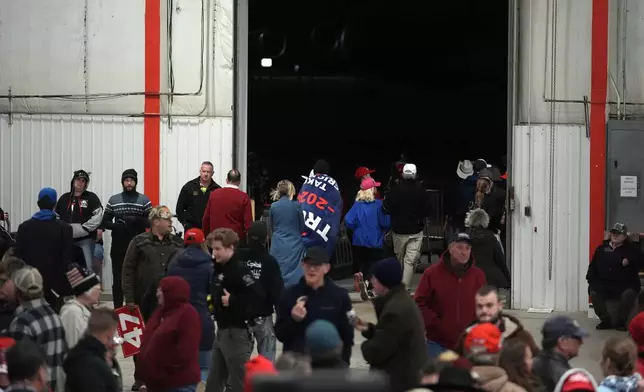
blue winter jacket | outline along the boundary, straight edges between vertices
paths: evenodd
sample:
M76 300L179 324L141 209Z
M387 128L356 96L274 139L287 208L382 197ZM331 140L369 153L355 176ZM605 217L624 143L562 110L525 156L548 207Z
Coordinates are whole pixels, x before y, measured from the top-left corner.
M371 202L359 201L355 202L345 217L345 225L353 231L352 245L372 248L382 248L383 246L385 232L390 228L391 222L389 215L384 213L382 200L375 200Z
M214 323L209 312L207 304L207 297L209 293L211 279L213 268L213 262L211 256L204 252L201 248L194 246L190 246L178 252L170 263L167 273L168 276L178 276L183 278L190 286L190 303L197 311L200 316L202 325L202 334L200 346L200 351L211 351L214 339Z

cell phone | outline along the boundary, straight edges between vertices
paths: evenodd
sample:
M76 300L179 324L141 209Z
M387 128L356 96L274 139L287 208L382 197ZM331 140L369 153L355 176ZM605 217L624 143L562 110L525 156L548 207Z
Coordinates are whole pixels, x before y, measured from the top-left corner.
M357 324L359 319L355 310L353 309L352 309L346 313L347 318L350 324L354 326Z
M305 304L308 300L308 297L306 296L300 296L297 300L296 302L305 302Z

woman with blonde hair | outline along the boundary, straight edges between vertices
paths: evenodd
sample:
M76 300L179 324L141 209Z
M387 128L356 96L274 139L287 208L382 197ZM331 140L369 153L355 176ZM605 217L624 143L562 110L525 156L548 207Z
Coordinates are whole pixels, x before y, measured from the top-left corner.
M609 338L606 342L602 351L602 356L601 367L606 378L599 384L598 392L634 392L638 391L642 382L642 376L636 372L637 363L637 347L633 340L627 336Z
M485 169L480 172L480 176L477 181L475 197L470 204L470 210L479 208L484 210L489 216L489 229L498 235L503 227L503 220L505 201L505 192L499 188L494 187L493 174L489 169Z
M352 243L354 260L359 261L361 271L355 274L354 280L359 283L361 296L364 301L373 298L369 281L372 264L383 257L384 234L390 227L390 217L383 212L383 201L376 198L377 187L381 184L369 177L362 180L355 202L345 217L345 226L353 231Z
M277 188L271 192L271 196L274 201L269 210L270 222L270 229L272 233L271 240L270 254L276 259L280 267L285 286L290 286L298 283L304 274L300 266L305 250L304 243L302 239L302 233L305 228L302 207L293 199L296 193L293 183L287 180L283 180L277 183Z

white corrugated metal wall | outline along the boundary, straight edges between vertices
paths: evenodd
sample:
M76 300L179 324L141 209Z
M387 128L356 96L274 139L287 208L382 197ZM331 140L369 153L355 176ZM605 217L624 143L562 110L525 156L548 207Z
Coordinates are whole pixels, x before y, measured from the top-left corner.
M81 167L92 172L90 188L105 202L113 194L121 191L120 176L125 168L135 168L139 173L139 191L145 193L143 112L144 108L145 50L145 2L89 0L24 0L0 2L0 182L0 206L11 214L14 228L36 211L36 194L42 186L52 186L61 194L68 190L73 171ZM160 202L174 209L178 192L183 183L197 176L200 161L212 161L215 166L215 179L221 183L232 166L233 39L233 0L176 1L174 9L166 9L166 2L161 2L161 92L170 91L170 60L175 98L161 98L161 109L160 194ZM110 234L105 235L106 254L104 279L106 289L111 289ZM170 37L166 27L172 15L172 32ZM41 96L62 94L72 96L47 98ZM170 40L173 44L172 57L168 52ZM167 114L171 114L172 127L168 125Z
M574 311L587 309L587 288L585 276L589 258L588 252L589 170L589 144L585 126L567 125L537 125L514 127L514 170L513 175L515 208L513 214L512 263L512 306L519 309L538 308ZM550 181L550 156L553 152L555 169L552 183ZM553 204L550 199L550 184L554 185ZM551 148L552 134L556 134L555 149ZM549 209L552 205L553 211L553 220L551 225ZM549 251L551 246L553 251L550 259Z
M122 170L135 167L139 174L138 190L144 192L145 177L143 171L143 119L118 116L14 115L1 115L0 120L0 153L2 168L0 172L0 198L3 208L9 213L15 231L19 223L27 219L37 210L36 196L41 187L50 186L57 190L59 195L69 191L72 172L81 168L91 173L90 190L96 193L105 205L110 196L122 191L120 180ZM232 118L173 118L171 128L166 120L162 121L161 134L161 190L160 203L168 205L174 211L180 188L190 179L197 177L201 161L210 160L215 165L215 178L220 184L224 183L226 173L232 166ZM111 288L110 231L105 233L105 252L104 279L106 289ZM181 227L176 221L174 226L181 231Z
M135 168L139 173L139 185L143 190L145 181L142 171L143 161L143 134L142 119L106 116L96 117L84 116L49 115L27 116L18 115L10 116L0 115L0 155L2 159L2 169L0 173L0 198L16 223L26 220L37 210L36 201L37 192L43 187L48 186L55 188L59 194L69 191L72 173L76 170L83 169L91 173L90 188L105 202L110 195L122 191L120 180L121 172L128 168Z
M198 176L201 162L208 161L213 163L215 172L213 177L220 185L225 184L226 173L233 167L232 157L233 131L231 118L175 118L172 122L172 127L168 127L167 118L161 122L161 176L162 182L160 199L161 203L167 204L174 211L180 189L187 181ZM181 228L177 223L176 227Z
M549 99L583 101L584 96L590 95L590 66L592 1L582 0L558 1L556 9L552 0L519 0L519 59L517 120L520 125L514 127L513 140L513 172L514 198L512 252L512 307L521 309L538 308L571 311L587 310L588 306L585 276L589 259L588 251L589 191L589 140L586 135L584 106L578 103L549 103ZM553 180L550 179L551 154L554 158ZM526 215L526 207L530 207L530 216Z
M135 168L139 174L139 189L144 191L143 154L143 132L142 119L114 116L21 115L0 115L0 156L2 168L0 172L0 199L2 207L9 213L15 231L19 224L38 210L36 202L38 192L43 187L51 187L57 190L59 196L71 189L71 177L74 170L83 169L91 173L90 188L105 204L111 195L123 191L120 182L121 173L127 168ZM106 289L112 288L111 263L109 256L110 236L109 230L105 235L105 249L106 255L103 278Z

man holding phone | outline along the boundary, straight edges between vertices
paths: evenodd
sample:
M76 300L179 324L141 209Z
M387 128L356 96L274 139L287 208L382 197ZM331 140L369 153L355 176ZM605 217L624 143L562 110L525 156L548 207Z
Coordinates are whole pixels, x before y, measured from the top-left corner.
M277 309L277 317L275 328L277 339L283 343L283 351L290 351L302 353L307 353L306 340L306 329L314 320L327 320L336 327L343 343L342 358L349 365L354 336L354 327L350 324L347 314L351 311L352 307L348 292L334 283L325 275L330 271L329 257L325 249L318 247L311 247L307 251L301 264L305 274L298 284L286 288Z

